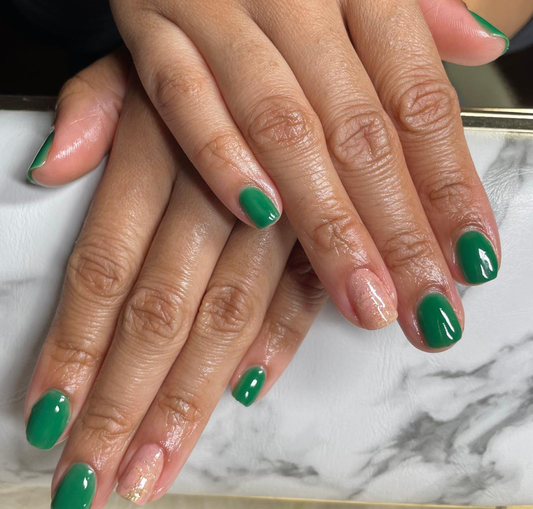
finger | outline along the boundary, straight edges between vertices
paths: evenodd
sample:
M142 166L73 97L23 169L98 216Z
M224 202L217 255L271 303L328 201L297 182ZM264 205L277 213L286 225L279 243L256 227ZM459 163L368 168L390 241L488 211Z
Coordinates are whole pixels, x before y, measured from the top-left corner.
M287 64L262 32L239 10L232 22L240 27L239 42L228 44L224 34L231 31L231 25L221 17L217 22L200 25L191 20L186 28L214 74L218 85L237 125L262 165L273 179L284 198L284 206L288 217L317 274L342 314L353 323L369 328L382 327L396 318L396 292L378 251L356 212L330 160L320 124ZM178 29L170 28L158 41L150 34L151 47L164 44L166 54L179 54L184 52L179 44L172 46L172 41ZM169 111L179 112L182 105L161 101L161 95L153 94L154 82L162 76L145 77L145 86L152 89L152 98L159 106L166 105ZM182 70L165 60L157 59L158 65L164 69L172 69L175 80ZM381 308L361 305L375 291L380 299L372 301ZM199 117L203 125L210 123L209 117ZM179 78L178 83L185 82L186 73ZM141 66L140 72L151 72ZM234 87L237 81L240 85L238 90Z
M180 169L169 205L151 245L142 269L119 317L114 338L96 382L73 428L56 471L53 483L54 504L59 507L71 482L68 472L63 483L58 483L73 464L90 465L98 482L92 508L102 507L116 480L116 470L124 449L151 402L187 337L212 270L233 226L234 218L213 196L191 167ZM152 124L144 135L158 138L165 135L164 127L156 123L155 111L149 115ZM124 107L135 111L145 107L144 101L135 97ZM131 145L142 147L140 138L129 135L128 140ZM134 126L129 125L127 133L135 133ZM172 164L174 159L169 157L163 164Z
M124 37L133 53L139 76L158 111L193 164L217 196L241 221L258 228L268 227L278 220L282 212L282 200L273 182L254 156L236 125L222 97L211 72L201 55L187 36L174 24L158 15L155 21L148 16L134 31L124 30ZM117 14L120 23L121 12Z
M488 63L496 59L506 52L509 47L509 40L505 34L468 9L462 0L419 0L419 4L442 60L461 65L476 66Z
M277 286L294 241L294 235L286 220L282 219L279 224L263 232L251 230L242 225L238 225L228 242L211 279L189 338L136 434L123 461L119 477L118 493L132 501L142 503L159 497L168 489L194 447L238 363L260 330L267 308ZM149 484L139 483L138 474L147 465L154 465Z
M418 58L409 58L397 49L406 36L396 23L389 23L391 11L396 12L396 5L384 3L379 10L374 2L366 1L352 3L347 15L356 48L373 81L382 103L395 125L411 175L431 225L454 277L461 283L480 284L496 278L501 259L500 244L495 220L490 204L475 168L465 139L457 96L445 73L417 2L412 0L405 2L404 15L409 17L411 50ZM360 32L354 33L354 27L361 15L363 7L373 21L373 25L364 38ZM384 36L390 41L383 45Z
M277 381L291 361L311 326L327 299L327 293L314 272L305 253L298 243L290 256L286 267L264 319L260 332L240 362L230 381L233 396L245 406L249 406L265 395Z
M94 199L83 229L69 261L63 290L58 309L35 370L26 401L27 438L36 447L48 449L69 432L68 422L73 423L82 406L104 358L115 329L118 314L131 289L167 204L175 175L173 166L166 163L175 154L167 148L163 139L148 136L155 125L147 116L124 114L124 122L130 125L127 130L119 128L113 153ZM59 400L63 410L56 415L52 411ZM129 136L140 141L135 145L131 144ZM142 189L142 199L139 199L137 189Z
M280 6L274 16L269 9L257 14L257 22L282 53L297 77L319 118L324 130L332 160L343 184L384 259L398 291L398 308L399 322L410 341L417 347L427 351L448 348L461 338L463 315L461 302L445 260L429 224L406 166L398 136L392 123L384 111L372 84L351 44L346 32L342 16L335 4L330 4L330 9L319 13L315 4L302 2L297 9ZM297 22L302 15L308 20L311 31ZM441 315L439 309L453 322L453 331ZM297 41L307 42L298 48Z
M30 166L27 175L29 181L35 184L51 187L63 185L77 179L96 168L110 150L125 96L130 66L130 56L121 49L97 61L70 79L61 89L56 106L56 117L52 130Z

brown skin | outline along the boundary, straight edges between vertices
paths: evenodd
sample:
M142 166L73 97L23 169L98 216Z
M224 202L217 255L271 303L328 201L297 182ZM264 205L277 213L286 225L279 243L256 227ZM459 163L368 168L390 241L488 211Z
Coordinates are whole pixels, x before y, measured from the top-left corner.
M525 24L533 15L533 0L513 0L511 9L508 2L503 2L500 0L465 0L468 8L480 15L496 26L509 37L514 36Z

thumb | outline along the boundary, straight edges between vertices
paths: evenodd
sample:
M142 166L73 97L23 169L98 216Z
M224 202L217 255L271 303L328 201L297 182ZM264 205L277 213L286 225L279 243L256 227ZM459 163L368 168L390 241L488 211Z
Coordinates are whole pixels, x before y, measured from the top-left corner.
M438 48L442 59L451 63L469 66L483 65L497 59L501 55L506 52L509 46L509 40L506 35L484 19L469 10L462 0L419 0L419 4Z
M56 109L56 118L51 132L45 141L27 172L27 178L32 183L49 187L58 186L71 182L96 168L110 149L113 139L125 96L131 62L128 54L121 49L97 61L66 82L59 94Z

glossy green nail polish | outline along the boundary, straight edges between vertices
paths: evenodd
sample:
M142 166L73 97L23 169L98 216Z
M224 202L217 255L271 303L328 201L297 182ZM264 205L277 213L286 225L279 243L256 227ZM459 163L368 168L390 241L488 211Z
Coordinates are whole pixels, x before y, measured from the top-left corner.
M457 259L465 280L471 284L480 284L491 281L497 277L498 271L498 262L492 245L488 239L482 234L476 231L468 231L461 236L457 242L456 249Z
M232 392L234 398L245 406L250 406L257 398L266 379L266 374L263 368L259 366L255 366L248 369L240 378Z
M417 317L420 328L428 346L435 349L447 347L459 341L462 336L462 331L457 317L448 299L442 293L431 293L424 297L418 306Z
M272 200L259 189L254 187L247 187L242 190L239 197L239 202L248 217L254 224L257 228L262 229L276 222L280 215Z
M55 132L53 130L46 139L39 151L35 157L27 172L27 178L29 182L35 184L32 174L33 170L41 166L45 163L52 145L54 137Z
M471 14L476 20L480 25L489 35L503 38L505 42L505 48L502 55L506 53L509 49L510 43L509 39L506 34L505 34L490 23L485 19L480 16L473 11L469 10Z
M75 463L70 468L65 475L58 487L51 505L51 509L90 509L94 497L96 486L96 478L94 470L84 463Z
M63 433L68 423L70 415L70 404L67 396L55 389L47 392L36 402L32 409L26 429L26 434L28 442L35 447L45 450L52 448Z

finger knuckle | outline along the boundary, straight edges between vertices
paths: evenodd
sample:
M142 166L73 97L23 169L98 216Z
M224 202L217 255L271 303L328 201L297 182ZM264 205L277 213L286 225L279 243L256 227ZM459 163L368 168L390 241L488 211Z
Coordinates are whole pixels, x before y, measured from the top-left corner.
M424 265L425 261L433 257L434 251L431 239L423 232L419 231L414 227L410 228L406 228L398 229L393 236L387 239L380 250L384 261L388 268L393 271L402 271L407 270L411 267L420 265Z
M102 355L94 341L87 338L75 338L71 334L67 335L61 334L53 340L45 351L53 359L54 364L58 366L68 374L70 379L74 378L76 373L96 370L99 366L102 359Z
M358 227L354 215L348 212L336 211L329 215L321 218L314 222L304 230L306 236L309 240L314 250L323 255L332 253L337 254L345 253L347 254L352 253L358 247L360 243L356 234Z
M199 318L199 322L204 334L217 337L219 341L233 341L237 338L242 337L243 333L254 317L254 312L255 306L254 299L249 289L242 287L236 283L223 282L214 284L210 287L206 293L200 309Z
M460 107L456 92L450 82L444 79L432 79L434 80L418 81L409 85L404 91L399 94L395 111L395 116L399 130L411 134L422 134L426 136L438 133L449 128L460 114Z
M356 169L360 171L375 171L389 163L394 154L392 136L393 129L389 126L390 122L384 111L380 111L370 108L363 108L357 107L343 113L341 119L335 122L334 127L327 137L328 147L338 170L344 172L352 172Z
M163 66L156 71L154 82L154 93L155 103L159 111L167 121L178 118L179 108L181 104L200 101L204 94L208 83L208 77L199 75L195 70L188 69L179 64Z
M306 152L318 145L320 137L320 131L315 114L295 100L279 96L262 98L252 109L247 122L248 128L248 135L258 151L269 151L280 147L288 150Z
M89 442L97 442L106 449L112 449L114 444L118 441L122 441L123 437L127 436L132 432L133 428L132 418L128 410L119 406L116 402L108 401L104 398L100 397L97 401L91 401L87 407L81 418L81 427L86 433L83 438Z
M197 150L195 160L199 162L199 165L210 170L219 170L235 166L236 162L235 158L240 156L243 149L241 141L234 133L226 132L220 132L213 136Z
M424 206L431 209L448 216L467 213L475 202L473 185L466 180L464 173L460 168L456 170L429 172L420 179L417 183L417 187L420 198Z
M295 345L300 343L305 336L307 329L298 320L289 318L285 315L281 314L270 314L265 321L265 329L269 347L274 348L278 355L286 351L292 351Z
M67 283L78 293L90 300L115 300L123 297L128 290L132 265L125 250L117 246L113 247L113 242L106 239L100 239L96 241L86 242L75 249L69 260L67 271Z
M136 288L125 306L122 321L122 331L126 335L141 339L144 345L150 345L158 349L174 343L182 331L186 330L190 321L186 301L180 288L159 284L154 284L150 286Z
M178 388L173 387L163 386L156 400L158 407L165 419L166 423L172 427L186 428L188 427L195 428L204 418L204 412L196 395L190 392L185 391L182 387Z

